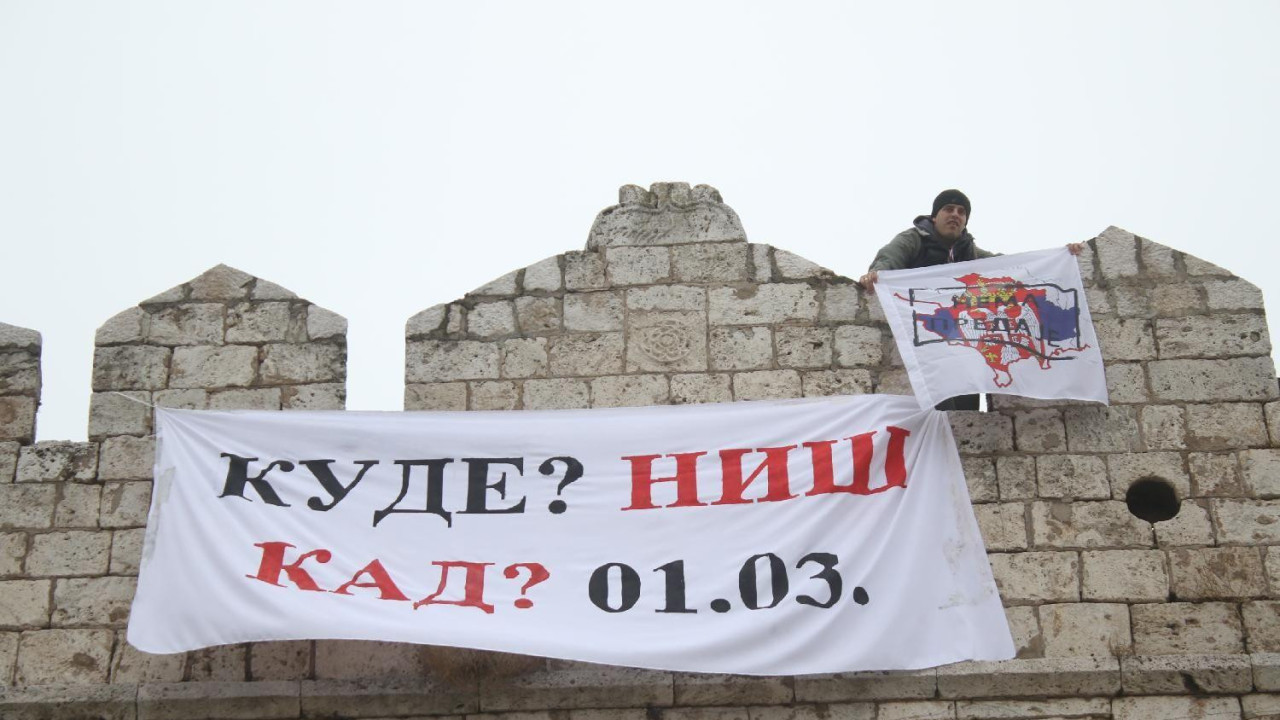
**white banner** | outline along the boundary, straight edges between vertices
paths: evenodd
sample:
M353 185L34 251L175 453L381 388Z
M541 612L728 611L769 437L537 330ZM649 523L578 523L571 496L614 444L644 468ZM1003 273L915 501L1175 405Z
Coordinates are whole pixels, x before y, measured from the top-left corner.
M228 643L297 639L369 639L468 647L657 669L778 675L880 669L916 669L968 659L1012 658L1013 644L974 517L947 418L902 396L858 396L788 401L590 410L438 413L191 411L157 409L158 439L154 494L127 640L146 652L169 653Z
M1103 363L1075 258L1064 247L915 269L879 272L875 289L921 407L931 407L958 394L999 393L1046 399L1072 399L1108 402Z

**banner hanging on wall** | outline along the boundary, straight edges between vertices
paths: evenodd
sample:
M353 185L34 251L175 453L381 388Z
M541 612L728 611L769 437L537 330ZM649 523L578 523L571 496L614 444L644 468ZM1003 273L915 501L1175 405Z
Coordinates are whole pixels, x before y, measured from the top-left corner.
M920 668L969 659L992 660L1013 657L1012 641L971 507L947 417L900 396L858 396L788 401L592 410L440 413L189 411L158 409L155 484L128 641L145 652L174 653L220 644L291 639L365 639L458 646L657 669L775 675Z
M914 269L880 272L874 287L921 407L931 407L953 396L977 393L998 393L1045 399L1072 399L1108 402L1104 368L1075 257L1062 248Z

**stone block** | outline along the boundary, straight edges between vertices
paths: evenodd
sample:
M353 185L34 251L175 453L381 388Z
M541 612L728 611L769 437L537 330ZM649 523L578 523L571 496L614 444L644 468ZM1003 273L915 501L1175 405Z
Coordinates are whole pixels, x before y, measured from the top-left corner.
M878 379L873 389L876 393L896 395L914 395L905 370L884 370L879 373Z
M1032 524L1033 546L1039 548L1077 548L1082 549L1105 548L1144 548L1153 546L1152 525L1129 513L1126 503L1116 501L1036 502L1032 504Z
M507 273L484 284L469 293L468 296L508 296L516 294L519 270L515 270Z
M630 289L626 291L625 304L628 309L644 311L703 311L707 310L706 290L700 286L678 285L659 285L651 287Z
M9 687L0 693L0 717L11 720L136 720L136 687L55 684L51 685L19 686Z
M1258 498L1273 498L1280 497L1280 449L1256 449L1239 452L1239 461L1242 479L1247 492Z
M33 536L26 566L28 574L34 576L55 576L100 575L106 573L109 561L111 539L109 534L92 531L58 531Z
M1234 545L1280 544L1280 501L1272 500L1230 499L1214 499L1211 503L1217 534L1218 541L1223 544Z
M759 371L737 373L733 377L733 388L735 400L748 400L787 399L802 396L800 377L795 370L763 370Z
M436 383L460 380L483 379L497 379L499 375L499 344L477 341L449 341L423 340L407 342L406 365L406 383Z
M15 678L16 683L22 685L103 683L107 681L114 635L110 630L61 629L24 632L20 640Z
M770 327L715 327L710 329L710 356L711 368L717 370L744 370L767 369L773 367L773 349L772 332Z
M528 380L523 383L522 404L525 410L588 408L590 405L589 387L586 381L570 379L546 379L544 380Z
M1155 332L1161 358L1222 358L1242 356L1259 356L1271 354L1271 346L1264 316L1256 314L1216 315L1161 319L1156 322Z
M546 376L548 364L547 343L546 338L516 338L501 342L499 347L501 368L501 376L505 378L521 378Z
M297 295L290 291L272 282L261 279L257 279L250 292L250 298L254 300L266 301L277 300L294 300L298 299Z
M106 483L103 489L99 525L104 528L144 527L149 509L152 483L146 480L136 482L114 482Z
M595 252L577 252L571 251L563 255L564 261L564 278L565 288L572 291L596 289L607 287L605 260L603 254Z
M955 703L951 701L928 700L930 701L891 702L879 703L876 720L952 720L956 717Z
M750 280L748 264L748 246L740 243L720 243L681 246L672 248L672 273L677 280L685 282L741 282Z
M749 720L824 720L829 717L839 718L839 720L874 720L876 716L876 704L869 702L827 705L802 705L792 704L776 706L751 706L746 708ZM578 710L570 713L570 720L579 720ZM620 718L617 720L645 720L642 718ZM590 720L613 720L610 718L593 718Z
M947 414L959 452L963 454L992 454L997 452L1013 450L1013 431L1012 420L1007 416L977 411L951 411Z
M341 383L318 383L312 384L288 386L280 389L281 401L281 407L285 410L341 410L345 408L346 390L345 385Z
M973 503L987 503L994 502L999 499L995 462L993 458L973 457L964 457L961 461L970 498Z
M54 526L60 528L96 528L98 523L101 489L100 485L92 484L67 483L62 486L61 496L55 505Z
M1089 499L1105 499L1111 497L1111 490L1108 482L1106 466L1102 458L1090 455L1041 455L1036 458L1038 496L1042 498Z
M146 336L147 342L154 345L221 345L224 339L224 305L215 303L185 303L177 305L159 308L151 311Z
M1234 277L1232 273L1214 264L1189 254L1183 254L1183 260L1188 276L1209 276Z
M9 629L22 629L41 628L47 626L51 609L50 604L51 580L0 580L0 626Z
M986 548L990 552L1022 550L1027 549L1027 528L1025 516L1025 506L1021 503L987 503L974 506L974 511Z
M527 267L524 271L523 288L524 292L554 292L560 290L563 286L562 275L559 256L552 256Z
M27 534L23 532L13 532L9 533L0 533L0 578L12 578L22 575L22 564L25 557L27 546Z
M732 401L731 376L727 374L700 374L673 375L670 380L671 403L676 404L690 404L728 402Z
M280 387L270 388L237 388L212 392L209 396L208 408L212 410L226 410L239 409L280 411L282 402Z
M105 439L101 444L98 463L98 480L138 480L151 478L154 463L155 445L154 437L143 437L120 436Z
M21 449L16 469L16 482L54 482L77 481L84 482L93 480L96 474L98 461L98 447L95 443L58 441L42 441Z
M1067 446L1065 425L1060 411L1052 408L1039 408L1014 413L1015 444L1018 450L1026 452L1063 452Z
M1119 228L1113 226L1108 228L1094 240L1094 252L1100 268L1102 278L1112 280L1140 275L1141 270L1138 262L1137 243L1135 236Z
M1252 653L1280 651L1280 601L1254 601L1242 603L1241 610L1245 633L1247 651Z
M519 397L519 392L514 383L499 381L482 381L470 383L470 391L469 410L513 410L517 408Z
M1153 604L1135 604L1130 607L1134 640L1134 651L1136 655L1238 654L1244 652L1241 621L1235 605L1231 603L1208 602L1203 603L1166 602Z
M229 301L248 297L256 279L251 275L223 264L219 264L187 283L188 300Z
M466 409L466 384L462 382L411 384L406 385L405 396L405 410L461 411Z
M270 680L303 680L309 678L311 671L312 641L279 641L277 642L261 642L250 645L249 654L250 681Z
M997 479L999 486L999 496L1002 501L1034 499L1036 492L1036 479L1035 458L1030 456L1002 456L996 458Z
M880 365L884 358L883 354L884 338L883 334L879 328L853 325L843 325L835 327L834 342L836 364L843 367L872 366Z
M312 341L328 339L337 339L344 343L347 331L347 320L338 314L315 305L311 305L306 307L305 335L306 339ZM291 341L304 339L300 336L296 337L291 334L284 338Z
M266 344L260 374L261 383L269 385L280 385L306 383L342 382L345 378L346 352L345 346L329 343L308 343L304 344Z
M1069 449L1073 452L1116 452L1135 451L1141 449L1141 440L1136 419L1137 414L1134 408L1121 406L1074 406L1063 409Z
M1255 401L1276 399L1277 391L1274 367L1270 357L1208 360L1161 360L1149 362L1147 369L1153 394L1159 400L1196 402Z
M1187 446L1187 424L1184 417L1184 408L1173 405L1154 405L1141 408L1140 413L1141 430L1144 447L1149 450L1165 450L1180 449Z
M625 375L601 377L591 380L591 407L621 407L662 405L667 404L669 397L668 381L663 375Z
M0 347L0 393L7 395L16 394L38 395L41 385L39 350L12 350Z
M527 335L554 332L560 330L562 326L561 299L554 297L525 297L516 298L515 303L517 324L520 332Z
M59 580L54 591L54 604L51 622L53 627L84 626L107 626L123 628L128 619L136 584L136 578L107 576L91 578L71 578Z
M128 392L124 396L111 392L95 393L91 396L88 429L88 435L91 441L109 436L122 435L142 436L151 433L152 421L152 412L149 392ZM3 402L4 398L0 398L0 420L3 420Z
M191 652L188 656L188 680L195 682L203 682L244 681L247 675L247 645L237 644L211 647Z
M0 529L38 529L51 527L57 498L57 487L52 484L18 485L0 485Z
M1063 698L1040 700L998 700L964 701L957 702L957 719L962 720L1022 720L1032 718L1049 718L1053 720L1079 719L1084 720L1109 719L1110 711L1110 698Z
M824 288L821 303L820 319L825 322L851 322L857 319L860 310L862 306L862 293L860 287L852 283L839 285L829 285Z
M1151 292L1149 288L1137 286L1122 286L1112 285L1109 291L1115 313L1122 317L1148 317L1152 315Z
M815 290L807 284L797 283L767 284L734 288L713 288L709 290L709 317L711 325L746 325L777 324L794 321L813 321L817 319L818 304Z
M1253 688L1252 665L1248 655L1129 656L1120 659L1124 693L1131 695L1164 694L1236 694L1248 692Z
M1192 481L1192 495L1198 497L1212 496L1225 497L1244 497L1247 493L1238 466L1236 453L1189 453L1188 458L1188 465L1190 469Z
M1124 603L1087 603L1048 604L1040 606L1039 611L1044 643L1045 657L1085 657L1108 658L1129 654L1132 650L1129 609Z
M112 532L111 551L109 571L112 575L137 575L145 533L145 527L134 529L120 529Z
M717 674L676 673L674 677L674 703L679 706L777 705L793 703L794 693L789 679L781 677L751 677Z
M1156 602L1165 600L1169 593L1169 581L1165 565L1165 553L1155 550L1107 550L1103 551L1085 551L1081 554L1082 568L1082 598L1087 601L1118 602Z
M444 326L448 310L447 304L440 304L421 311L412 316L406 323L405 338L414 339L437 336L444 333Z
M1015 644L1016 657L1022 658L1033 657L1041 657L1043 653L1043 639L1038 620L1036 608L1032 606L1005 607L1006 618Z
M1152 278L1169 278L1177 275L1177 269L1175 259L1176 251L1168 247L1142 238L1138 238L1140 256L1142 261L1144 276Z
M798 280L823 277L833 277L834 273L809 260L788 251L774 248L774 264L781 279L792 280Z
M639 669L599 666L576 669L536 672L496 682L481 681L480 704L483 711L521 711L545 709L670 706L674 699L674 682L670 673Z
M989 558L997 586L1006 605L1039 604L1045 602L1070 602L1079 600L1079 562L1076 552L1019 552L1015 553L990 553Z
M157 391L153 394L154 406L177 409L206 409L208 404L208 392L201 389L177 389ZM139 395L145 398L146 394L139 393Z
M705 312L658 312L632 311L628 316L627 372L661 372L706 370L708 366L708 347Z
M1159 317L1168 317L1179 318L1204 313L1206 309L1205 301L1201 296L1199 284L1193 283L1162 283L1148 290L1150 294L1151 307L1153 314Z
M1142 365L1138 363L1114 363L1106 366L1106 377L1108 396L1111 404L1138 403L1149 402L1146 374Z
M1113 720L1150 720L1154 718L1202 718L1216 720L1237 720L1241 717L1238 700L1230 697L1217 698L1182 697L1177 696L1149 696L1145 697L1120 697L1112 701Z
M942 698L986 698L1112 696L1120 690L1120 673L1118 661L1114 658L1044 658L1040 659L1018 659L994 662L963 662L938 668L938 689Z
M152 390L164 388L169 377L170 349L163 347L128 345L96 348L94 355L92 385L94 391L119 390Z
M623 294L617 291L578 293L567 294L563 300L564 326L566 330L581 332L604 332L621 330L623 326Z
M669 249L665 247L618 247L605 249L607 279L610 286L647 285L666 280L671 274L671 261Z
M195 346L174 348L173 368L169 383L171 388L197 388L246 387L253 384L258 367L258 348L253 346L230 345L226 346Z
M0 441L0 484L14 482L17 467L18 459L22 445L15 441Z
M773 247L766 245L760 245L750 244L752 263L751 272L751 276L754 281L758 283L770 282L773 278L772 261L770 257Z
M873 387L869 369L852 369L806 371L802 373L802 388L804 397L821 397L839 395L853 395L870 393Z
M1139 318L1095 318L1094 323L1100 348L1106 361L1137 361L1154 359L1157 355L1150 321Z
M1251 694L1240 697L1244 720L1276 720L1280 715L1280 695L1270 694Z
M1158 547L1165 548L1183 546L1206 546L1214 544L1214 534L1208 511L1204 501L1188 501L1184 500L1177 515L1172 519L1154 524Z
M1264 305L1262 292L1258 287L1240 278L1207 281L1203 285L1206 294L1207 306L1209 310L1262 310Z
M1190 479L1181 455L1175 452L1150 452L1146 453L1124 453L1105 456L1110 480L1111 496L1117 500L1125 499L1130 488L1137 480L1148 479L1160 479L1169 482L1180 499L1191 495Z
M833 350L832 334L829 328L815 327L779 327L774 334L777 361L780 367L789 368L815 368L828 367L832 364Z
M1253 666L1253 670L1255 689L1259 691L1272 692L1280 690L1280 654L1270 653L1255 653L1250 655Z
M485 340L492 339L513 334L517 331L515 305L512 301L478 302L466 315L467 332L471 338Z
M299 683L284 681L248 682L223 681L195 683L148 683L139 687L137 698L138 720L169 720L176 717L185 720L282 720L300 717L301 703Z
M342 681L326 680L301 682L302 717L320 717L339 718L350 717L397 717L409 715L426 716L472 713L478 711L478 701L474 689L457 687L428 680L378 679L357 681Z
M623 358L624 342L622 333L585 333L552 338L549 347L549 358L550 374L557 377L574 376L597 376L609 374L621 374L623 370Z
M932 669L912 671L878 671L799 676L794 678L796 701L803 703L829 703L847 701L914 699L934 698L938 688L936 671Z
M1239 599L1263 596L1268 592L1259 548L1223 547L1218 548L1190 548L1169 550L1169 561L1172 592L1181 600L1192 600Z
M95 345L102 346L120 344L139 343L143 341L145 337L151 315L139 307L134 306L121 312L109 319L100 326L95 333Z

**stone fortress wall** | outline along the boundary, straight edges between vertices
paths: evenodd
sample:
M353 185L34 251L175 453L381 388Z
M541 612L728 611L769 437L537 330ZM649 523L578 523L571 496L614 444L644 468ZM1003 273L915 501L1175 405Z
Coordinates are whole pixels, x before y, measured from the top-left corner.
M1018 659L997 663L964 663L918 672L755 678L660 672L384 643L329 641L244 644L164 657L135 652L124 639L151 489L152 405L190 408L341 409L345 389L346 321L274 284L222 265L108 320L97 332L88 442L33 442L40 383L38 332L0 324L0 718L7 720L117 719L426 718L485 720L863 720L1022 718L1280 718L1280 403L1260 291L1224 269L1113 227L1089 242L1079 261L1107 366L1111 406L996 397L989 412L950 412L975 509L1018 648ZM877 302L851 281L782 249L748 242L737 216L712 187L660 182L647 191L631 185L596 219L586 246L509 273L461 298L420 312L407 322L405 409L467 410L608 407L910 391ZM1134 484L1173 489L1177 507L1129 493Z

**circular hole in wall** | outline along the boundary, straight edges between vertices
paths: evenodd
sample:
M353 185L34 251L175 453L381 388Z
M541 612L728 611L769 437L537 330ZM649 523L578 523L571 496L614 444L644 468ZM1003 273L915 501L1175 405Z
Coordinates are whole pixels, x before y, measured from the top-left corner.
M1174 488L1169 481L1158 477L1147 477L1135 481L1129 488L1126 494L1126 503L1131 514L1141 519L1154 523L1171 519L1177 515L1180 509L1180 501Z

